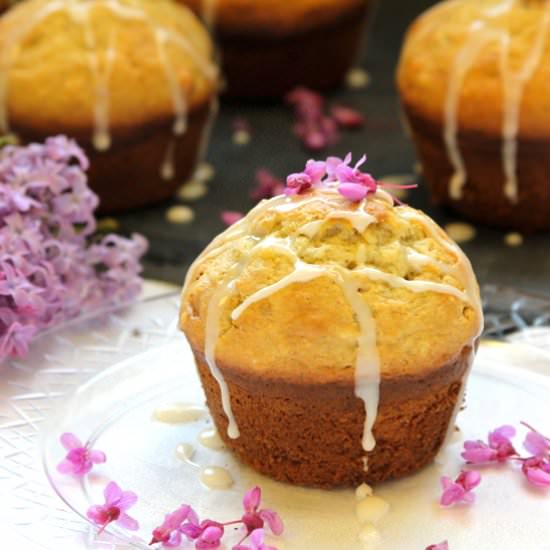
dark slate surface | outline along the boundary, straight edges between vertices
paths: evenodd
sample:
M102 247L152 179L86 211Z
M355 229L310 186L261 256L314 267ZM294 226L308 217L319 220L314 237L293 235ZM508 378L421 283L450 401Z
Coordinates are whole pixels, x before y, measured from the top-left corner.
M292 115L287 107L280 105L259 105L223 103L213 132L207 160L217 169L209 193L197 202L189 203L196 213L194 223L187 225L173 225L165 221L165 211L174 202L119 216L123 232L140 231L150 239L151 249L145 261L146 277L181 283L189 264L211 238L224 228L218 216L222 209L248 210L252 205L248 195L257 168L263 166L281 177L302 167L310 155L302 149L291 133ZM405 28L415 16L433 3L427 0L382 0L369 34L368 46L361 62L371 75L371 85L365 90L357 91L343 90L330 97L359 108L367 116L368 124L363 130L345 134L340 143L326 152L342 156L349 150L356 155L369 154L368 169L377 176L412 173L415 160L413 148L403 134L399 120L398 104L394 84L394 73ZM523 245L513 249L503 243L504 232L479 227L477 237L463 247L472 260L481 283L511 285L525 290L540 291L550 294L550 235L527 236ZM428 196L420 179L421 188L411 194L407 200L413 206L424 209L441 224L457 220L451 214L430 205ZM233 119L243 115L250 123L253 134L251 144L237 147L231 140Z

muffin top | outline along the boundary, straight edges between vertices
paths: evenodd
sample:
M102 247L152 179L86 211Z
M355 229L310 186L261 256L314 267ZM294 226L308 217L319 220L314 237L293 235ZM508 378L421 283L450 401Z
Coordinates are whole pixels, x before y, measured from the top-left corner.
M247 216L216 238L190 267L183 293L180 323L194 350L224 371L299 382L352 381L358 369L385 377L406 376L429 372L457 359L465 346L472 346L482 327L479 291L470 263L455 243L426 214L406 206L394 206L393 200L369 175L349 166L350 157L344 159L328 159L327 163L309 162L305 173L289 176L290 196L279 196L259 204Z
M181 3L188 5L208 21L216 26L221 33L226 34L264 36L283 36L299 32L303 32L335 22L365 5L368 0L294 0L290 1L272 0L177 0Z
M439 3L415 20L407 35L398 71L398 83L403 101L420 115L438 123L457 116L458 127L492 134L513 136L517 133L527 138L547 137L550 130L550 3L543 0L452 0Z
M188 9L166 0L26 0L17 5L0 19L0 124L6 129L12 123L13 127L41 131L77 131L96 127L98 142L106 138L109 128L123 132L143 124L167 122L176 118L175 132L184 132L186 113L208 103L217 88L217 69L213 61L213 47L207 32L194 14Z

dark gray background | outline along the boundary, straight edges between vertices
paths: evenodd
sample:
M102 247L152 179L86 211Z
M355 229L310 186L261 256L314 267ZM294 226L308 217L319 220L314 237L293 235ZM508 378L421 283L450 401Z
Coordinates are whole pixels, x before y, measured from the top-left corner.
M214 235L224 229L218 214L225 209L247 211L253 204L248 195L257 167L266 167L280 177L300 169L311 155L303 150L291 132L292 112L283 105L264 104L257 105L222 102L220 114L214 127L207 159L216 169L216 176L210 183L210 192L198 202L189 203L197 215L190 225L174 225L165 221L165 212L172 202L117 217L124 232L139 231L148 237L151 247L145 262L145 273L147 277L181 283L188 265ZM413 147L404 136L400 124L394 82L394 73L405 29L415 16L433 3L427 0L381 0L370 29L366 48L360 64L371 74L371 85L365 90L357 91L343 90L331 95L329 99L340 100L360 109L367 117L367 127L358 131L345 133L340 143L326 152L342 156L350 150L357 156L368 153L368 170L376 176L412 173L415 160ZM477 238L462 246L472 260L481 283L492 283L515 286L522 289L550 293L550 235L527 236L523 245L513 249L503 243L505 232L478 227ZM425 210L441 224L456 220L450 213L431 206L424 185L420 179L420 189L411 193L406 201L411 205ZM247 146L237 146L232 141L232 122L236 116L244 116L252 126L252 142Z

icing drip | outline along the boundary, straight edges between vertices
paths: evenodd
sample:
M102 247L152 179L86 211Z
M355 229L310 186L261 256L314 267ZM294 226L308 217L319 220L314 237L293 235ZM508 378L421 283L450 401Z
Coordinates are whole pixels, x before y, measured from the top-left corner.
M215 348L218 340L221 311L228 298L234 294L237 279L250 263L257 252L267 249L288 256L292 261L293 266L290 272L278 281L246 297L230 314L231 322L237 321L246 310L254 304L266 299L292 284L302 284L321 277L329 278L339 285L352 310L359 329L355 369L356 383L355 393L364 403L366 412L362 443L365 450L370 452L375 446L373 430L376 421L379 399L380 367L376 341L376 324L369 307L361 295L361 282L367 280L378 281L393 287L401 287L413 292L433 292L447 294L472 305L480 319L479 329L476 334L476 339L481 331L482 314L477 286L471 265L458 246L449 241L435 223L417 213L400 208L395 209L403 220L418 221L426 230L427 234L456 259L455 263L447 264L408 248L405 253L411 267L417 270L422 266L430 264L442 271L451 275L464 287L463 291L449 284L425 280L409 280L368 266L351 270L332 264L326 265L309 264L301 260L293 249L290 237L284 238L252 236L255 221L267 210L286 212L315 201L329 202L334 208L342 199L335 190L324 190L321 195L305 197L279 197L260 203L248 216L231 227L213 241L191 267L187 275L183 293L185 299L190 283L196 276L199 263L216 256L231 248L236 240L246 235L253 241L250 249L232 268L224 281L211 296L207 309L205 343L205 357L213 375L220 385L223 407L229 422L228 435L233 438L239 437L238 426L232 413L228 387L215 361ZM353 221L363 223L365 228L375 220L370 214L357 210ZM303 226L298 232L314 235L321 226L315 221ZM366 255L366 248L358 246L357 256ZM340 212L336 210L333 217L340 218ZM387 200L385 194L380 196L380 200Z
M215 350L218 340L220 329L220 323L221 307L226 299L233 293L236 276L244 267L238 265L234 271L235 275L227 280L213 295L208 306L206 325L205 342L205 358L211 373L216 380L220 388L221 398L223 408L228 420L227 435L234 440L240 436L239 429L234 416L232 410L228 386L221 372L216 363L215 354Z
M519 71L513 73L509 67L509 45L510 37L506 34L502 41L501 69L504 87L503 134L502 156L503 160L503 169L505 176L504 194L512 202L518 202L517 155L518 135L521 103L525 86L531 79L541 60L543 55L550 22L550 5L547 1L539 29L532 47L528 53L525 62Z
M373 429L377 415L379 400L380 372L380 362L376 344L376 326L370 309L360 295L360 287L345 271L341 276L340 285L346 297L354 312L359 328L357 355L355 367L355 395L363 401L365 406L365 419L362 442L363 449L368 452L373 450L376 444L373 433Z
M497 27L493 22L497 18L511 11L518 0L506 0L481 12L480 17L471 24L469 37L455 59L448 84L444 115L445 119L444 136L448 156L453 168L453 173L449 182L449 194L452 199L458 200L462 198L467 177L465 164L458 143L458 113L461 90L466 76L485 46L492 41L498 42L500 50L500 68L503 90L502 129L502 167L504 175L503 192L510 202L515 203L518 199L518 177L517 170L518 138L521 105L525 88L539 66L544 54L550 22L550 3L545 2L544 11L532 44L520 68L514 72L510 67L510 47L511 35L507 29Z
M113 66L117 56L116 44L118 36L113 31L109 37L108 46L103 53L99 45L90 17L93 9L100 8L108 9L113 15L123 20L140 21L147 25L157 46L157 53L173 103L174 119L173 131L176 136L184 135L187 128L187 98L179 83L175 69L166 53L166 44L171 43L191 58L197 69L209 80L213 82L217 79L217 68L211 60L202 57L184 35L155 22L143 8L134 2L121 3L121 0L97 0L93 1L69 0L47 0L21 28L15 30L6 42L11 45L0 53L0 130L5 133L9 132L8 99L9 71L16 59L21 42L30 31L51 15L58 12L66 12L74 23L82 28L87 52L86 52L94 89L94 104L93 108L94 126L92 137L92 144L97 151L105 151L110 148L112 140L110 129L110 84ZM172 179L174 175L172 144L168 148L161 170L161 176L165 179Z
M178 82L173 68L166 54L166 44L168 40L168 32L163 29L156 29L154 34L158 52L158 57L164 69L166 80L172 100L175 116L173 131L175 135L183 135L187 128L187 108L185 96Z
M175 176L175 153L176 143L174 139L171 139L168 144L163 161L161 167L160 174L163 179L167 181L172 180Z
M450 198L457 200L461 198L466 180L466 171L464 161L458 145L458 110L461 90L466 75L479 54L491 37L485 33L485 28L482 22L475 22L471 28L471 37L456 58L449 82L445 107L444 140L446 144L449 158L454 170L449 183Z

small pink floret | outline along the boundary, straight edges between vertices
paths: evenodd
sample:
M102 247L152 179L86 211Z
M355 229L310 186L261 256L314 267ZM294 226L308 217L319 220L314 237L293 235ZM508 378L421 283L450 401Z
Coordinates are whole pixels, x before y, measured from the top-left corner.
M441 506L450 506L457 503L465 503L469 504L475 502L475 494L471 491L478 486L481 480L481 476L478 472L472 471L464 471L464 469L454 481L450 478L444 475L440 480L443 491L440 500Z
M60 473L65 474L73 475L81 477L89 473L95 464L100 464L106 462L106 455L102 451L94 450L82 444L80 440L72 433L65 433L60 437L61 445L68 451L64 460L58 464L57 469Z
M134 506L138 499L137 495L130 491L124 491L114 482L110 482L105 488L104 493L105 503L102 505L94 505L89 508L86 516L103 530L111 523L114 522L129 530L135 531L139 529L139 523L125 512L133 506Z

